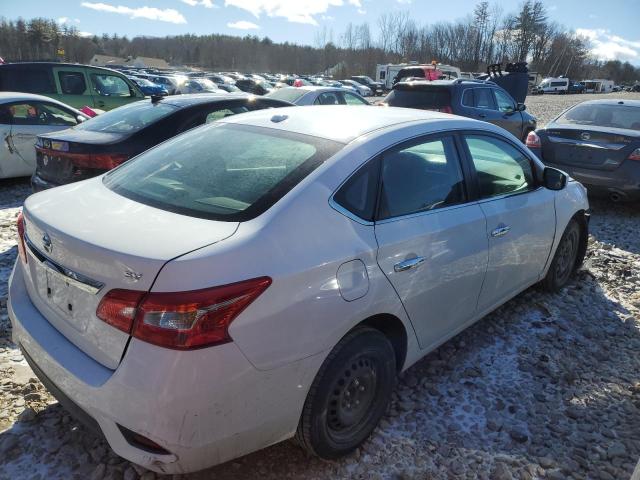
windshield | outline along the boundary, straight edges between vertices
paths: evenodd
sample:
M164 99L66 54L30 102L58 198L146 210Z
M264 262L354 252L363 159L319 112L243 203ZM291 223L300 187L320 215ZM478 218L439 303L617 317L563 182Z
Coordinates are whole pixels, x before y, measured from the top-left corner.
M269 208L307 175L343 146L336 142L274 129L233 124L212 123L176 137L142 154L104 177L104 184L113 191L136 201L166 210L195 217L227 221L241 221L253 218Z
M302 90L298 88L292 87L288 87L272 91L265 95L267 97L285 101L293 103L307 93L309 93L305 90Z
M177 109L175 106L163 103L155 103L148 101L140 101L123 106L99 115L74 127L75 129L109 133L133 133L169 115Z
M197 80L193 80L204 88L214 90L218 89L217 88L217 87L213 81L206 79L195 79Z
M142 78L132 78L132 80L140 86L154 86L156 85L152 82L146 79Z
M640 131L640 107L623 105L595 104L584 103L575 106L567 111L555 120L555 123L562 124L570 124L591 125L603 127L628 129Z

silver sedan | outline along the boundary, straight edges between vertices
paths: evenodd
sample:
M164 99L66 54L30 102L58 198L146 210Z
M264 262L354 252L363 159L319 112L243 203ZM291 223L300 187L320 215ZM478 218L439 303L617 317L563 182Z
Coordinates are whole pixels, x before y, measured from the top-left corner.
M370 105L369 102L356 93L350 92L343 88L315 86L304 86L302 87L287 87L272 92L266 95L268 97L286 101L300 106L321 105L355 105L359 106L366 105Z

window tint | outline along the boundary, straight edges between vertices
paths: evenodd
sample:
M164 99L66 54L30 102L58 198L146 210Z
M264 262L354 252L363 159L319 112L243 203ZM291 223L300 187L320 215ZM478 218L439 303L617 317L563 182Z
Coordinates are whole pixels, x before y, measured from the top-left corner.
M466 140L478 178L479 196L484 198L526 190L534 187L533 174L531 162L521 151L506 142L493 137L468 135Z
M11 65L12 66L0 67L0 90L42 94L51 93L57 93L56 89L50 69L45 67L25 66L18 67Z
M86 84L84 74L81 72L59 71L58 73L58 77L60 84L62 93L72 95L83 95L86 89Z
M38 102L30 102L28 103L18 103L7 106L3 106L0 117L7 121L1 123L12 123L16 125L43 125L72 126L78 123L74 113L51 104Z
M249 111L248 107L241 106L236 107L225 108L213 111L207 114L205 121L205 123L209 123L235 114L244 113Z
M514 112L515 110L514 102L507 94L500 90L494 89L494 91L499 112L500 111L506 113Z
M80 130L84 130L113 133L133 133L167 116L177 110L175 106L161 102L155 103L148 101L141 101L126 105L99 115L75 127Z
M378 187L379 167L379 156L375 159L370 161L356 172L353 176L348 179L335 195L334 199L338 204L358 217L368 221L373 221L375 213L375 205Z
M489 109L495 109L491 89L487 88L479 88L474 90L474 99L476 108Z
M339 99L337 94L333 92L326 92L320 94L314 103L314 104L319 105L338 105L341 103Z
M39 108L39 118L48 125L65 126L73 126L78 124L78 121L74 113L52 104L42 104L38 106Z
M567 82L559 81L555 81L557 82L551 82L550 86L551 85L553 87L558 87L567 86Z
M473 89L466 89L463 94L462 101L462 105L465 106L470 107L474 107L475 105L474 100Z
M443 107L451 105L451 100L449 90L445 88L431 88L427 89L423 88L418 89L409 87L395 87L388 95L383 102L391 106L421 109L439 109Z
M345 101L347 105L366 105L369 103L364 100L352 94L344 92L343 95Z
M129 86L123 79L115 75L101 74L92 74L91 77L94 85L94 89L100 96L124 97L128 97L132 96Z
M381 219L429 210L463 202L464 196L463 179L455 146L451 137L416 143L409 147L393 150L383 155L382 176L382 190L379 215Z
M144 204L190 216L226 221L244 221L253 218L266 210L311 172L342 147L339 143L314 137L286 132L274 129L222 123L213 123L177 136L142 154L109 173L104 180L105 185L117 193Z

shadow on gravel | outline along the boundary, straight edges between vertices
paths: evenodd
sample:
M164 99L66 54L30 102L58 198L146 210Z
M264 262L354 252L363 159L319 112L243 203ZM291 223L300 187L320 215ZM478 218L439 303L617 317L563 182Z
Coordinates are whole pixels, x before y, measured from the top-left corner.
M30 180L29 177L22 177L20 178L0 179L0 209L21 207L26 197L31 194Z
M635 254L640 254L640 236L638 232L640 228L640 203L614 203L606 199L589 197L589 199L592 216L590 224L590 231L598 241L614 246Z

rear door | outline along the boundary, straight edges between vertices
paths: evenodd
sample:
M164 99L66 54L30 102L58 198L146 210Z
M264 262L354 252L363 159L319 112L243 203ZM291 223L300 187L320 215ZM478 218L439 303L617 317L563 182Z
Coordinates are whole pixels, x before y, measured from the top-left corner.
M539 279L549 256L555 233L556 226L554 192L537 185L534 176L532 162L522 149L503 138L486 133L463 134L476 179L476 188L479 204L486 217L485 239L489 244L489 262L478 305L481 311L495 307Z
M81 67L65 66L53 67L54 80L59 94L57 99L66 104L79 109L85 106L94 106L92 94L89 81L85 73L85 69Z
M375 233L378 244L378 264L399 295L413 324L421 347L428 348L441 342L463 327L474 316L486 269L488 256L485 217L477 202L468 202L456 142L452 135L424 137L401 145L382 154L381 187L378 212L375 224Z

